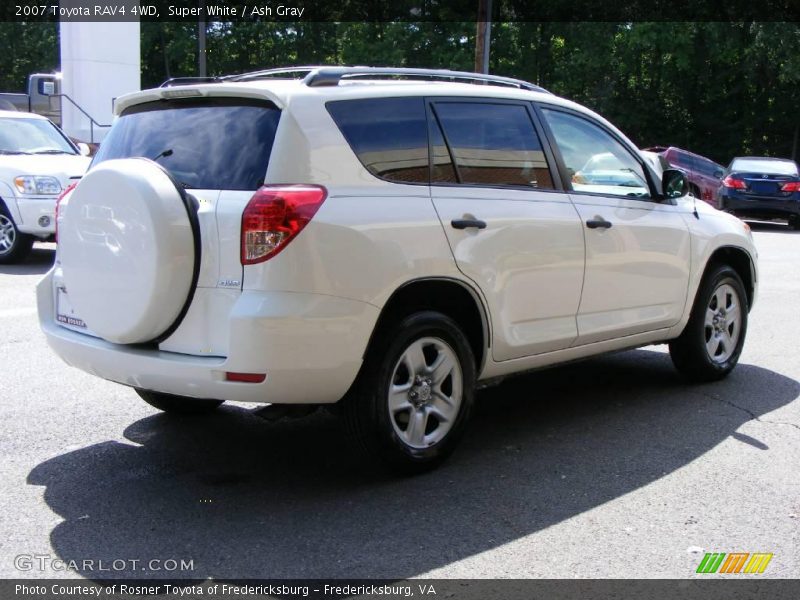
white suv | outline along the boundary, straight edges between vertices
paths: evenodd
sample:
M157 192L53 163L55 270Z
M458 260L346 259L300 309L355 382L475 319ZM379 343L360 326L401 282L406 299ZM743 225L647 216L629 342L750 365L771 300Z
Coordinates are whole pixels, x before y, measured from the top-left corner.
M82 176L89 165L88 146L82 143L76 146L55 124L45 117L30 113L0 110L0 264L21 262L28 256L35 240L47 240L53 236L55 225L55 207L57 197L63 190Z
M311 67L200 81L181 81L117 99L115 122L85 178L59 202L57 262L38 288L39 318L50 345L67 363L100 377L133 387L151 405L168 412L205 412L228 400L261 403L319 405L338 403L353 436L372 454L407 472L431 468L454 449L471 411L477 382L612 351L668 341L675 366L692 381L713 380L729 374L739 358L756 289L756 251L745 223L685 196L686 181L678 170L657 175L626 136L594 112L523 81L467 73L405 69Z

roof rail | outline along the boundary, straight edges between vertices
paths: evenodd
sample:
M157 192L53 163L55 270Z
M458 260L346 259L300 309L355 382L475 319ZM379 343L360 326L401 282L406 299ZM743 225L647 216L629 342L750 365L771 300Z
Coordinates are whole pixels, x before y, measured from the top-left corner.
M318 65L312 66L303 66L285 67L262 70L227 76L220 78L227 81L244 81L254 79L276 77L281 75L300 74L305 74L322 69L331 68L330 66ZM299 79L300 77L293 77Z
M307 65L267 69L220 77L180 77L168 79L159 87L166 87L204 83L234 82L285 76L289 79L302 79L304 83L310 87L336 86L343 78L376 76L383 77L400 77L437 80L458 81L513 87L530 91L551 93L546 89L522 80L507 77L470 72L439 69L345 66Z
M458 80L468 82L507 86L532 91L550 93L541 87L522 80L499 76L469 72L433 69L410 68L370 67L322 67L313 68L303 67L309 71L303 81L306 85L313 87L334 86L338 85L342 78L376 76L398 76L412 78L447 80Z
M214 83L221 82L223 78L212 76L206 77L177 77L168 79L162 83L159 87L163 88L168 87L206 83Z

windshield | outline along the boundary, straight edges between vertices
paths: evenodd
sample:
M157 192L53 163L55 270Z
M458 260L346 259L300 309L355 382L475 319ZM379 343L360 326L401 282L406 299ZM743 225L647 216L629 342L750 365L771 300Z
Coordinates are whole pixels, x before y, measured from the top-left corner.
M755 159L736 159L731 166L731 171L772 174L789 175L798 175L798 167L793 161L783 160Z
M176 180L188 188L224 190L255 190L263 184L281 111L269 102L244 99L209 98L159 101L136 105L125 111L115 124L98 151L92 166L110 159L144 157L155 161L169 171Z
M76 150L64 136L49 120L39 119L13 118L0 118L0 154L77 154Z

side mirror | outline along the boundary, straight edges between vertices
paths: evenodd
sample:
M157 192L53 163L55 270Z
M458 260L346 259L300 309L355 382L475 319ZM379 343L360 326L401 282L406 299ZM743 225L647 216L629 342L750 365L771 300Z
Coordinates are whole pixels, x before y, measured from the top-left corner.
M46 96L51 96L55 95L55 82L51 80L40 79L38 83L38 90L39 94Z
M714 171L713 176L718 179L722 179L724 175L724 171L719 169L718 169Z
M80 155L85 156L90 156L91 152L91 149L89 145L83 142L78 142L77 145Z
M688 193L689 188L687 179L685 175L682 171L675 169L665 169L662 176L662 193L665 198L672 199L683 197Z

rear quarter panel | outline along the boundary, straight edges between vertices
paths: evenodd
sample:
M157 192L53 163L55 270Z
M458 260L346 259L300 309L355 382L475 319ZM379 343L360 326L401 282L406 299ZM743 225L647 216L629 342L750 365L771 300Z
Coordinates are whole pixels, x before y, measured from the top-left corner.
M396 289L404 283L422 277L444 277L464 279L458 270L431 198L429 186L387 182L370 174L359 161L324 106L328 96L311 94L294 96L284 110L276 137L266 179L268 184L305 183L321 185L327 189L327 198L311 221L285 249L267 262L244 267L243 289L326 294L365 302L381 307Z

